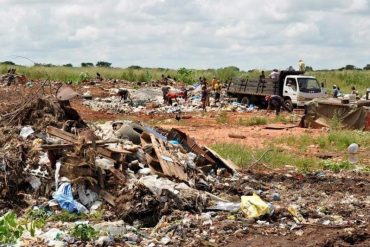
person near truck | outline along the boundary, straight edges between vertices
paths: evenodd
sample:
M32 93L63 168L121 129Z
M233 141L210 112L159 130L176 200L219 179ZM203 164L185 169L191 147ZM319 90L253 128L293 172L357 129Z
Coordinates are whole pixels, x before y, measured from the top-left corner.
M291 108L290 110L284 103L284 99L281 96L277 95L267 95L265 98L268 104L268 110L275 110L277 117L280 113L281 109L281 107L286 110L290 112L291 112Z
M269 77L275 82L278 81L279 75L279 71L277 69L272 69L274 70L270 73Z
M303 60L301 59L300 59L298 64L299 68L299 71L304 72L305 70L305 64Z
M266 82L265 75L264 71L262 71L259 77L259 80L257 88L257 92L264 92L263 91L264 85ZM261 91L260 90L261 87Z

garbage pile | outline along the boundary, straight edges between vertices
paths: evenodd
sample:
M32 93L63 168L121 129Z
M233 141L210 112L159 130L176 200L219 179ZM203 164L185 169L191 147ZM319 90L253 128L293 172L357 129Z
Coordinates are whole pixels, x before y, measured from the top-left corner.
M162 88L149 86L136 89L128 89L130 97L126 100L124 100L117 95L119 88L112 88L110 92L112 96L104 98L89 98L84 100L83 104L89 107L94 111L99 111L111 113L123 113L125 114L140 113L148 115L160 113L173 113L182 112L186 113L193 112L203 112L201 100L201 91L195 87L188 87L188 97L186 101L183 97L179 97L170 104L164 103ZM250 112L256 111L258 108L252 105L248 107L239 103L232 99L228 99L224 91L220 102L215 102L215 98L211 96L209 100L209 107L207 107L207 111L218 111L222 110L227 111ZM180 89L173 87L169 91L176 93L180 92Z
M25 75L16 73L16 69L9 69L8 72L0 77L0 84L6 85L8 86L12 84L16 84L20 83L21 84L25 84L27 83L27 79Z
M0 225L9 215L9 209L17 210L31 206L49 215L72 214L93 216L101 211L103 215L98 221L48 222L32 236L23 233L21 240L23 245L47 244L51 246L77 245L106 246L122 243L144 246L218 246L227 244L233 237L247 240L246 236L275 236L293 238L307 233L306 228L313 227L324 230L330 228L361 230L368 224L369 192L370 185L367 177L354 179L343 177L335 177L323 172L306 176L292 172L274 173L246 173L208 147L202 147L186 134L177 129L166 130L128 121L122 121L86 124L74 109L65 102L60 102L53 96L35 95L0 117Z
M201 212L214 201L223 200L211 194L211 185L207 183L206 175L219 173L228 176L237 175L237 168L229 161L225 161L210 149L197 145L195 141L179 130L173 128L170 132L134 123L125 124L116 122L110 125L87 127L78 115L70 114L73 109L51 96L34 96L11 111L2 115L0 122L0 158L1 162L0 179L0 208L12 208L16 205L31 206L41 204L48 207L62 209L72 213L87 213L103 205L116 213L116 217L130 223L139 220L145 226L154 226L162 216L170 213L174 210L183 210L191 212ZM107 132L111 132L108 139Z

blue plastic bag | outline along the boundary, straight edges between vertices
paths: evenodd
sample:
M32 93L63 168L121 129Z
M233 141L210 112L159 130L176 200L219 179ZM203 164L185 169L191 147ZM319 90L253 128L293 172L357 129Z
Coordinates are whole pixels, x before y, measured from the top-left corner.
M89 211L81 204L73 199L72 190L71 184L66 182L66 183L61 184L58 189L53 195L53 197L58 203L61 208L66 210L71 213L74 212L81 213L85 213Z

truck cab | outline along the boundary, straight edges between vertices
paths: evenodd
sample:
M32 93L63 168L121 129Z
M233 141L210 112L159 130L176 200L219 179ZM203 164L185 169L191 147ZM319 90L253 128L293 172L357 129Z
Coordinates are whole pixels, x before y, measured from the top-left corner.
M286 104L291 104L292 108L294 106L302 107L306 102L316 98L326 97L326 90L320 84L315 77L310 76L298 75L289 75L285 77L283 86L282 95L284 99Z

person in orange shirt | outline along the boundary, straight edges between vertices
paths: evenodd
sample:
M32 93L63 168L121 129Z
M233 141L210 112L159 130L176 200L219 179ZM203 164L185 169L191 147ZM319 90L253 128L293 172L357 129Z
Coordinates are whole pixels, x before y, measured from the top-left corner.
M212 91L213 90L215 90L215 87L218 81L217 80L214 76L211 82Z

